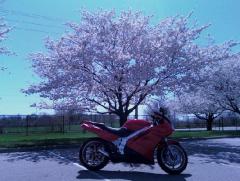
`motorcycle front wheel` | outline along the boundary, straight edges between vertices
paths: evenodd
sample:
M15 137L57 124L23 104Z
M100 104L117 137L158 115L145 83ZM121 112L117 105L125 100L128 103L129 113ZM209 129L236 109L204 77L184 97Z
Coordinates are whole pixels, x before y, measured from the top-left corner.
M96 171L101 169L105 166L106 166L109 161L108 157L107 157L100 151L105 151L105 146L104 142L101 139L95 138L91 139L87 140L89 141L84 142L80 149L79 156L80 161L83 166L84 166L89 170Z
M187 154L186 153L184 149L178 144L169 144L171 145L167 145L157 150L157 160L159 165L163 170L169 174L173 175L177 175L184 171L187 166L188 160Z

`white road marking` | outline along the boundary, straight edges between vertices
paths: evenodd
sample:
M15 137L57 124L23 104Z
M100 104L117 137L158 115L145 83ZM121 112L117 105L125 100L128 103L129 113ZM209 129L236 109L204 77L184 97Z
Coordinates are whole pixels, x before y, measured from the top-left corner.
M94 175L100 178L105 181L112 181L110 180L105 178L101 175L94 172L88 170L89 172ZM77 163L73 163L73 165L74 165L81 168L81 169L86 170L87 170L86 168Z
M49 151L49 153L61 159L67 160L68 161L72 163L73 165L78 167L82 169L83 170L85 170L90 171L88 172L95 176L105 181L112 181L109 179L107 179L103 177L103 176L92 171L88 170L83 166L77 163L73 162L70 160L57 154L53 152Z

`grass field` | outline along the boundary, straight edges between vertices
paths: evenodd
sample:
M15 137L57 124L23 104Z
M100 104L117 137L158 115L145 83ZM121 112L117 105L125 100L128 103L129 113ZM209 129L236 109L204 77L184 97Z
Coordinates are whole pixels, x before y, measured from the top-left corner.
M38 146L58 145L69 144L74 144L82 142L82 141L95 136L94 134L89 133L85 133L79 132L81 133L65 133L67 134L59 133L50 133L32 134L28 136L24 134L6 134L0 135L0 147L4 148L9 147L19 147Z
M94 134L88 133L78 132L80 133L50 133L32 134L28 136L27 136L23 134L4 134L0 135L0 148L5 148L24 147L40 146L61 145L79 144L88 138L96 136ZM176 139L191 138L189 139L199 138L225 136L229 136L240 137L240 131L176 131L171 137Z

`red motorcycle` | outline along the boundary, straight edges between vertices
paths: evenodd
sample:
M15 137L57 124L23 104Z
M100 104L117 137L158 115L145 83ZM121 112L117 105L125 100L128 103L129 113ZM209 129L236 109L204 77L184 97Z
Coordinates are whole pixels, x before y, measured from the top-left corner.
M169 174L179 174L186 168L188 161L187 154L181 145L176 141L167 139L168 136L172 134L174 130L169 119L158 113L154 114L152 123L145 120L129 120L119 129L108 127L103 124L89 121L85 121L81 124L81 128L94 133L99 136L96 138L92 138L83 143L80 150L79 157L83 166L90 170L96 171L101 169L108 164L109 161L116 163L124 162L128 163L155 164L154 160L155 154L158 163L163 170Z

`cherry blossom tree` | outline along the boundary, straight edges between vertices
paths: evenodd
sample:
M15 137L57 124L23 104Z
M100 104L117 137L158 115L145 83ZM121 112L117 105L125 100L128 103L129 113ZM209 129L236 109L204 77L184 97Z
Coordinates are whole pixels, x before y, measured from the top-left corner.
M8 54L10 53L6 47L2 45L1 46L2 42L6 39L6 36L10 30L10 29L5 22L4 22L2 18L0 17L0 55L3 54ZM4 68L0 66L0 70L4 70Z
M145 16L139 12L124 11L118 15L113 11L100 11L92 13L82 10L80 23L67 23L70 31L57 40L46 39L45 45L47 52L30 54L34 71L42 78L42 82L29 87L25 92L29 94L36 93L45 98L67 105L75 104L93 109L98 107L102 107L105 113L115 114L119 116L121 125L126 121L128 116L139 104L144 103L149 96L162 94L175 89L180 86L188 86L201 69L213 61L219 61L232 56L231 48L237 44L231 41L218 45L211 45L201 46L196 43L202 31L206 29L208 25L199 27L188 23L189 17L178 16L167 18L156 24L151 24L151 16Z
M179 105L178 109L182 112L190 114L194 114L197 118L202 119L207 121L207 130L211 130L213 121L224 111L229 111L240 114L240 55L236 54L228 59L218 62L213 63L210 67L205 67L198 76L198 80L196 84L190 89L185 90L185 92L178 95L179 99L178 105Z
M220 116L223 113L224 109L220 106L212 99L212 95L209 94L209 89L208 89L201 87L202 89L197 90L190 92L185 92L179 95L177 101L175 99L175 104L178 106L175 106L177 112L187 114L191 114L195 115L198 119L206 121L206 127L208 131L211 131L214 120Z
M231 58L219 63L219 65L215 67L216 68L212 70L212 73L207 83L212 85L212 90L208 93L212 96L211 97L215 102L217 104L223 109L229 111L231 111L235 113L240 114L240 55L237 55L232 58Z

